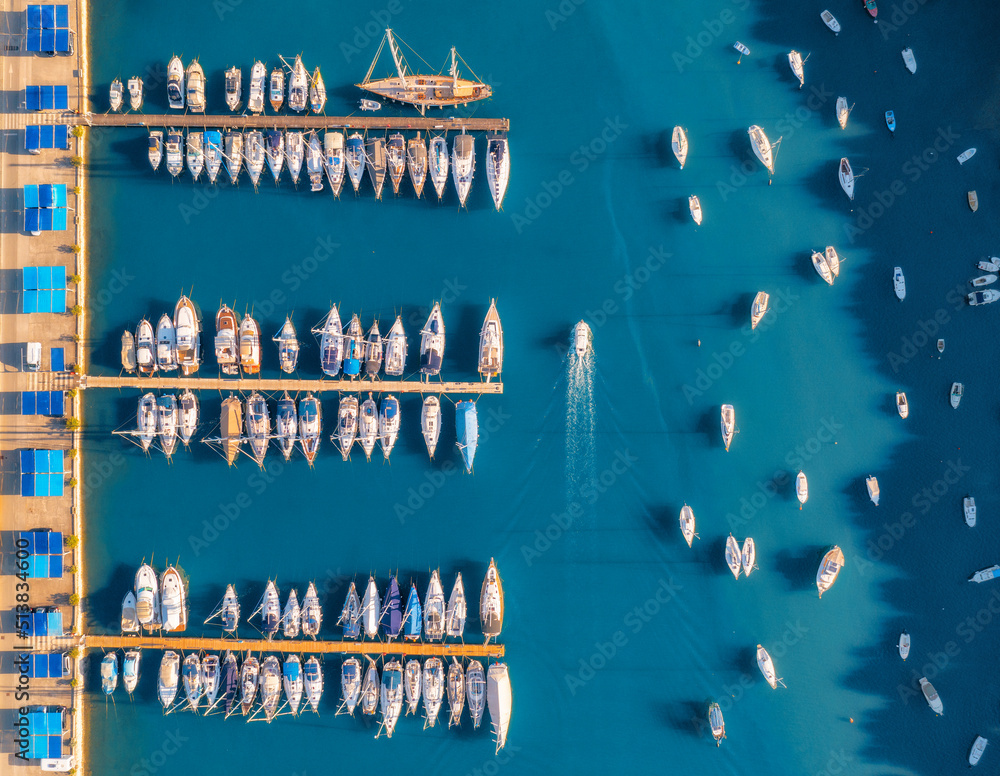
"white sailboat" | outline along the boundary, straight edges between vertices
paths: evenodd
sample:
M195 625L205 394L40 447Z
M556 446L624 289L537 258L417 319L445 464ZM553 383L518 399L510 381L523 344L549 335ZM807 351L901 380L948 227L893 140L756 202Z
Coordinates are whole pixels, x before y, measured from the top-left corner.
M487 138L487 182L497 211L501 210L502 204L509 181L510 169L510 163L509 144L506 135L495 135Z
M691 195L688 200L689 208L692 218L697 225L701 225L703 220L703 213L699 198L695 195Z
M759 291L755 296L751 309L751 327L753 331L767 312L769 308L769 294L763 291Z
M854 193L855 177L848 159L845 157L841 159L839 169L839 176L840 184L850 200L854 201Z
M774 173L774 160L777 149L781 141L781 137L772 145L761 127L757 125L751 125L748 129L748 133L754 153L758 159L767 169L772 176Z
M503 663L494 663L489 668L487 674L487 705L492 723L496 744L497 754L505 745L510 721L512 702L511 684L507 665Z
M756 656L758 666L762 674L772 689L776 689L779 682L784 686L783 680L777 677L772 658L766 649L759 643L756 648Z
M828 266L834 278L839 277L840 259L835 248L832 246L827 246L824 255Z
M739 545L734 536L730 534L726 543L725 554L726 562L734 576L738 580L742 567L742 557Z
M684 538L687 542L690 548L694 540L698 535L695 531L695 517L691 508L685 503L680 512L680 527Z
M728 452L735 432L735 411L733 405L725 404L721 408L721 432L726 451Z
M756 564L756 550L754 538L747 537L744 541L741 554L742 566L744 575L748 577L754 569L758 568Z
M791 70L799 82L799 89L804 85L804 63L808 58L808 54L804 60L797 50L791 50L788 55L788 59Z
M849 115L854 106L848 107L847 101L845 97L839 96L836 102L836 109L838 121L841 129L846 129Z
M834 282L834 277L829 265L824 254L815 250L811 255L811 260L816 271L828 284L832 286Z
M671 144L672 150L680 165L680 169L684 168L688 152L688 141L686 132L680 125L673 127Z

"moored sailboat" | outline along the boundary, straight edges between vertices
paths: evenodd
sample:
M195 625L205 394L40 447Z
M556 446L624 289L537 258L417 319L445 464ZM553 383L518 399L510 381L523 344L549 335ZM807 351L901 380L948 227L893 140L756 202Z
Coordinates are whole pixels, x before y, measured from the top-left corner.
M387 167L385 143L384 139L380 137L372 137L365 143L365 159L369 177L374 187L377 200L381 200Z
M753 331L760 322L764 315L768 312L769 306L769 293L760 290L755 296L751 309L751 327Z
M443 197L444 190L447 182L449 170L449 157L445 137L437 136L430 141L429 166L430 178L440 202Z
M774 173L774 161L777 147L780 144L781 138L772 146L763 129L757 125L751 125L748 129L748 133L754 153L758 159L766 168L772 176Z
M361 405L359 411L359 425L358 436L359 442L369 462L378 437L379 424L378 410L370 392L368 397Z
M359 637L361 630L361 604L360 599L357 593L355 583L352 581L349 588L341 614L338 620L338 624L342 626L343 632L344 639L353 639Z
M302 628L303 635L316 639L322 627L322 610L316 588L315 583L310 582L303 600L301 616Z
M406 164L411 182L418 200L421 196L427 176L428 166L427 144L418 132L416 137L408 139L406 145Z
M273 337L273 341L278 344L279 356L279 366L282 371L290 374L296 371L300 347L295 327L290 318L286 315L286 319L280 331Z
M678 125L673 128L671 142L671 148L680 165L680 169L684 168L688 152L688 141L686 131Z
M756 657L758 666L762 674L772 689L776 689L779 682L784 686L783 681L777 677L772 658L766 649L759 643L756 648Z
M385 345L384 365L385 375L396 376L402 375L405 370L405 364L408 351L408 343L400 316L397 317L388 334Z
M236 184L243 164L243 134L237 130L230 129L225 131L223 137L225 162L227 171L233 184Z
M726 541L725 554L725 559L730 570L733 574L734 578L738 579L742 568L742 558L739 544L731 533Z
M252 456L259 466L263 467L271 432L270 418L265 398L254 390L246 400L246 412L245 417L246 433Z
M353 714L360 697L361 687L361 666L357 658L351 657L343 661L341 672L342 699L341 710L346 709L347 713Z
M475 169L475 159L474 138L464 132L456 137L453 142L451 165L454 184L459 198L460 205L464 208L470 191Z
M472 473L478 442L478 419L476 403L470 400L462 400L455 404L457 445L461 454L465 468L468 473Z
M386 159L387 167L394 193L398 195L401 182L405 173L406 161L406 151L403 136L399 133L394 133L388 137L386 144Z
M845 564L845 559L842 550L837 546L833 546L824 556L817 572L816 582L819 592L819 597L833 586L841 570Z
M478 660L472 660L467 668L465 682L467 699L469 711L473 721L474 729L478 729L481 723L486 704L486 680L482 665Z
M332 440L340 450L343 460L347 462L358 433L358 398L353 396L342 396L338 408L337 428L333 435Z
M321 404L310 392L299 401L299 440L308 463L312 466L318 451L321 440Z
M446 606L439 573L435 568L431 575L423 605L423 614L424 618L423 627L424 636L430 641L440 641L444 638Z
M318 66L314 71L310 79L309 90L309 102L311 111L315 114L320 114L324 109L327 99L327 94L324 81Z
M497 662L490 665L487 674L487 704L494 734L497 754L505 745L510 721L512 704L512 694L508 666L504 663Z
M504 614L504 603L502 583L498 573L494 559L492 557L481 589L480 606L480 617L483 633L487 640L498 637L502 629Z
M500 318L496 309L495 300L491 299L491 304L486 316L480 333L478 370L487 383L493 378L498 377L502 371L503 355L503 333Z
M436 723L444 693L444 674L443 663L439 657L435 656L426 660L423 668L422 685L422 692L426 719L425 726L433 728Z
M681 509L679 521L682 534L689 547L692 547L693 539L698 536L695 530L695 518L692 508L685 503Z
M467 603L461 574L459 571L449 598L445 615L445 637L463 639L467 613Z
M510 168L509 144L506 134L498 134L487 137L487 149L486 156L487 168L486 172L488 185L496 210L501 210L509 180Z
M344 134L339 131L327 131L324 136L324 166L329 184L334 195L338 198L342 189L346 170L346 159Z
M445 327L439 303L435 303L421 332L420 351L420 367L422 376L435 376L440 374L445 346Z

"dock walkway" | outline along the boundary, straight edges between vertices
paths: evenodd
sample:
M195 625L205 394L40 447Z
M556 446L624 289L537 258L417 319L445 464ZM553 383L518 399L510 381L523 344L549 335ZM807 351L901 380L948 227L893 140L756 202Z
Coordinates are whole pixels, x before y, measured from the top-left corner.
M390 130L455 131L480 131L509 132L509 119L449 117L430 118L417 116L380 116L268 115L172 113L174 114L108 113L104 114L70 114L64 123L106 127L181 127L190 128L325 129Z
M503 384L499 382L428 382L408 380L292 379L261 379L206 377L170 377L154 376L148 377L126 376L84 375L79 378L78 385L80 389L97 388L134 388L150 390L203 390L245 392L258 391L271 393L283 391L295 392L310 391L316 394L336 392L360 393L367 391L383 393L455 394L495 395L503 393Z

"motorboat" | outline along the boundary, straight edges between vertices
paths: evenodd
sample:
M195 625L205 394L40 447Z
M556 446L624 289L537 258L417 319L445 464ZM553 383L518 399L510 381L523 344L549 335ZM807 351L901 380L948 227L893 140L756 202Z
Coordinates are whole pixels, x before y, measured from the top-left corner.
M293 588L290 592L285 606L282 611L281 624L282 631L285 638L293 639L298 637L301 629L301 608L298 601L297 591Z
M301 56L297 56L291 70L291 74L288 85L288 106L292 111L301 112L306 109L309 89L309 76L301 60Z
M250 448L252 456L259 466L263 467L269 441L272 437L270 419L266 401L260 393L253 391L246 401L245 425L246 435Z
M447 680L447 695L449 707L449 728L460 724L465 704L465 670L454 656L448 669Z
M502 629L504 614L504 601L502 585L495 563L492 557L481 589L480 608L480 617L483 633L487 640L498 637Z
M216 316L216 334L214 342L215 357L223 374L234 375L239 374L239 354L238 339L239 322L236 314L228 305L222 304Z
M381 603L375 579L370 575L361 603L360 616L363 629L367 637L374 639L378 633L379 617L381 609Z
M360 698L361 686L361 669L359 660L353 656L343 662L341 671L342 701L342 708L346 708L348 714L352 714Z
M122 682L124 687L128 694L132 694L136 688L140 673L141 652L137 649L131 649L126 651L123 659L122 670Z
M901 51L904 63L907 69L913 74L916 72L917 67L912 48L908 47Z
M497 211L501 210L503 201L509 181L510 169L509 143L506 135L487 136L487 150L486 154L487 168L486 172L488 185Z
M173 324L175 336L177 363L182 375L189 376L197 372L201 362L200 341L200 326L197 313L192 302L186 295L182 295L175 306Z
M206 130L203 134L204 156L204 162L208 177L210 183L214 184L217 180L223 164L223 144L222 133L217 130Z
M169 60L167 70L167 87L168 105L170 109L183 110L185 106L184 68L181 59L175 55Z
M355 192L357 195L361 183L365 165L365 155L363 138L359 133L355 132L348 136L345 153L345 166Z
M417 197L421 198L428 171L428 155L426 142L418 133L416 137L408 139L406 145L406 163L410 179Z
M424 637L429 641L440 641L444 639L446 606L442 587L439 572L435 569L431 575L423 605L423 629Z
M168 459L172 456L176 448L178 425L177 406L176 397L170 393L157 398L156 405L157 431L161 448Z
M306 168L310 183L310 191L315 192L322 191L323 185L324 155L319 137L315 130L309 133L306 148Z
M361 405L359 409L358 427L358 440L369 462L378 437L379 425L378 407L369 392L368 398Z
M191 389L187 389L180 395L177 409L178 427L178 437L185 446L189 446L191 440L199 422L199 406L198 401Z
M826 26L837 35L839 34L841 28L839 23L830 11L826 10L821 12L821 17Z
M799 89L804 85L804 60L799 52L795 50L791 50L788 55L788 59L790 67L797 80L799 81ZM808 60L808 54L806 58Z
M993 273L973 278L970 282L973 287L984 287L996 282L998 276Z
M1000 291L992 289L970 293L967 297L970 305L975 306L989 304L997 301L1000 297Z
M405 364L408 351L408 344L401 318L398 315L386 338L384 360L384 370L386 375L397 376L402 375L405 370Z
M943 354L945 347L945 339L938 339L936 345L939 354Z
M295 327L289 316L287 317L280 331L273 337L273 341L278 345L279 355L279 364L281 371L290 374L296 371L300 348Z
M398 438L400 426L400 407L398 399L393 394L382 398L380 405L379 422L379 439L384 457L387 461Z
M324 374L331 377L335 376L340 372L344 354L343 331L341 321L337 307L333 305L321 326L313 329L312 334L320 336L321 367Z
M161 610L161 619L163 632L179 632L186 629L187 619L186 593L184 584L180 574L174 566L170 566L163 573L160 584L162 593Z
M764 315L768 312L769 306L769 293L762 291L758 291L754 298L751 309L751 327L753 331L760 322Z
M382 728L386 733L387 737L391 738L398 720L402 712L404 696L403 671L400 662L396 660L390 660L385 665L382 672L380 698L380 709L382 717Z
M803 505L807 502L809 495L807 477L801 469L796 477L796 495L801 507Z
M424 399L421 411L421 430L430 459L433 460L435 451L440 437L441 425L441 412L440 399L436 396L428 396Z
M391 642L394 638L398 637L402 627L403 616L401 595L396 575L391 575L379 615L379 624L386 639Z
M110 84L109 97L110 109L114 112L119 112L123 104L124 88L121 79L117 78Z
M505 745L510 721L512 702L512 694L508 666L504 663L497 662L490 665L487 674L487 704L494 734L497 754Z
M220 416L220 439L223 454L230 466L234 463L240 451L243 440L242 434L243 414L240 400L232 394L222 401Z
M736 429L735 424L735 411L733 405L725 404L721 408L721 431L725 449L728 452Z
M474 138L463 131L461 135L456 136L453 142L451 164L453 181L458 195L460 206L465 207L475 171L475 161Z
M253 185L257 186L265 165L267 156L264 145L264 137L262 132L258 130L246 132L244 146L245 164Z
M866 479L866 484L869 496L872 502L877 506L879 505L879 500L880 496L879 485L876 477L872 476L868 476Z
M835 278L839 277L840 259L836 249L832 246L826 246L824 254L824 257L832 275Z
M344 375L353 379L359 377L365 356L365 341L363 331L358 316L354 313L343 334L344 353L342 367Z
M437 136L430 141L429 164L430 177L440 202L443 196L449 173L449 157L445 137Z
M136 598L133 590L128 590L123 599L121 611L121 629L123 633L138 633L140 628L136 608Z
M726 562L734 576L738 580L742 567L742 557L739 543L731 533L726 542L725 554Z
M703 214L699 198L695 195L691 195L688 199L689 208L692 218L697 225L701 225L703 220Z
M184 161L184 154L182 149L183 137L181 133L174 129L169 129L166 136L165 146L166 168L172 177L177 177L183 169Z
M346 639L353 639L359 637L361 630L361 603L355 587L355 583L352 581L349 588L341 614L338 620L338 625L341 625L343 629L343 637Z
M712 734L717 746L721 746L721 740L726 738L724 718L720 705L715 702L710 704L708 711L708 718Z
M276 183L279 181L281 172L285 161L285 137L283 131L277 128L267 131L265 145L266 161Z
M406 153L404 137L399 133L394 133L388 137L386 144L386 159L388 172L394 193L398 194L405 171L406 163Z
M465 468L468 473L472 472L478 441L478 418L476 404L473 400L462 400L455 404L457 445L461 454Z
M259 373L261 364L260 333L258 324L251 315L246 315L241 322L239 330L239 345L240 367L245 374L251 375Z
M159 319L156 332L156 362L158 371L173 371L177 369L176 350L176 335L173 321L169 315L163 314Z
M466 671L465 684L468 708L473 721L474 729L478 729L481 723L486 704L486 680L482 665L478 660L472 660Z
M285 74L283 68L279 66L273 69L270 76L268 95L270 104L274 112L279 112L284 102L285 86Z
M426 721L426 726L431 727L435 726L443 698L445 682L443 664L439 657L434 656L426 660L423 668L422 683L422 691Z
M749 537L743 543L741 552L742 568L745 576L749 576L753 570L757 568L756 563L756 552L755 541Z
M404 640L419 640L422 634L423 624L423 618L421 601L415 584L411 580L411 585L403 615L403 621L402 626L403 630Z
M407 715L417 713L421 696L422 682L422 667L418 659L412 658L406 662L404 672L404 686L407 709Z
M496 309L495 300L492 300L481 330L479 344L479 357L478 370L486 382L490 382L491 378L498 377L502 373L503 353L503 333L500 318Z
M286 134L286 160L290 176L293 183L297 185L305 159L306 153L305 142L303 133L299 131L288 131Z
M952 407L956 409L958 408L964 394L964 385L959 382L953 382L950 392L950 403Z
M302 672L305 696L309 705L315 713L319 713L319 704L322 696L324 683L322 667L320 660L314 656L305 661Z
M774 161L776 149L780 143L781 138L772 146L763 129L757 125L751 125L748 129L748 133L754 153L758 159L773 176L774 172Z
M816 271L829 285L833 285L834 277L824 254L814 250L811 255L811 260Z
M161 130L153 130L149 132L148 143L148 159L151 167L155 172L158 168L163 158L163 139L164 135Z
M589 325L582 319L573 328L572 344L570 354L575 353L578 359L585 357L588 353L592 352L592 331Z
M281 666L277 657L269 654L264 660L261 666L259 683L260 685L261 707L268 722L272 721L277 712L281 697L282 679Z
M157 409L157 401L154 394L148 392L140 398L137 408L137 435L143 451L148 451L156 435L158 414Z
M876 0L864 0L865 7L869 14L873 19L877 18L878 11L877 6Z
M756 648L756 653L757 663L760 670L765 679L773 690L777 688L778 683L784 684L781 679L777 677L772 658L766 649L759 643Z
M833 586L841 570L845 564L845 559L842 550L837 546L833 546L824 556L817 572L816 582L819 592L819 597Z
M681 509L680 514L680 527L683 536L689 547L691 547L694 539L698 536L695 530L695 517L692 509L685 503Z
M204 690L202 679L201 662L197 653L190 653L183 659L181 674L186 697L189 706L197 715Z
M127 85L129 96L130 109L133 111L139 111L142 107L144 95L144 85L141 77L133 77L128 80Z
M461 574L459 571L449 598L445 615L445 637L463 639L467 615L467 603Z
M331 439L339 449L344 461L349 460L350 453L358 434L358 414L359 406L357 396L341 396L338 409L337 428Z
M423 376L435 376L440 374L445 346L445 327L439 303L435 303L421 332L420 349L420 368Z
M919 683L923 694L929 706L939 715L943 715L943 705L934 686L928 681L926 677L921 677Z
M898 645L898 650L901 657L904 662L907 659L910 649L911 642L910 635L905 631L900 634Z
M282 665L282 684L289 709L293 716L297 716L303 695L304 683L301 660L298 655L293 654L286 657Z
M232 183L236 185L243 163L243 134L237 130L226 130L223 135L224 153L226 168Z
M976 524L976 505L973 497L965 497L963 500L963 508L965 521L969 527L974 527Z
M898 412L901 418L906 419L908 416L909 411L908 406L908 401L905 392L896 392L896 404Z
M220 702L222 706L222 710L226 717L233 713L239 706L241 686L240 675L237 659L230 650L222 662L220 686L221 694Z
M113 652L105 653L100 665L101 685L103 693L107 696L111 696L117 687L119 676L117 653Z
M334 196L339 197L344 182L346 169L345 140L344 135L341 131L329 131L324 134L324 166L328 181Z
M310 582L303 600L301 616L302 628L303 635L316 639L322 627L322 610L316 588L315 583Z
M260 665L257 657L249 656L243 662L240 674L240 705L244 716L248 715L252 710L257 693L260 675Z
M204 70L198 61L194 59L188 67L186 73L186 80L187 86L186 90L187 108L191 113L205 113L206 107L205 88L206 84Z
M688 152L688 141L686 131L678 125L673 128L671 142L671 148L680 165L680 169L684 168Z
M180 657L176 652L169 650L164 653L161 662L157 680L157 695L165 711L171 707L176 697L179 685Z
M133 373L136 369L136 360L135 339L132 332L125 330L121 336L121 357L122 369L128 373Z
M894 133L896 128L896 121L893 110L887 110L885 113L885 119L887 127L891 133Z
M267 639L271 640L278 631L281 624L281 611L279 595L277 587L273 580L268 580L260 607L260 612L262 627L262 631Z
M893 279L894 291L897 297L900 301L904 301L906 293L905 278L901 268L897 266L893 271Z
M365 336L364 347L364 366L365 376L373 379L377 377L382 365L384 354L384 343L379 328L378 321L375 320Z
M309 102L311 111L315 114L320 114L324 109L327 99L327 93L319 66L314 71L310 79L309 86Z
M974 156L977 150L974 146L961 153L957 158L958 164L963 164Z
M969 581L980 583L988 581L1000 577L1000 565L996 565L977 571L969 578Z
M971 748L968 759L970 767L977 765L987 745L989 740L982 736L977 736Z
M385 143L384 139L380 137L372 137L365 143L365 160L368 173L375 190L376 199L381 200L387 166Z
M850 200L854 201L854 189L855 177L848 159L845 157L841 159L839 169L839 176L840 184Z
M262 114L264 110L265 91L267 80L267 72L265 64L256 60L251 70L247 107L251 114Z
M225 101L228 108L232 113L239 109L241 103L242 87L242 74L239 67L233 66L225 70Z
M360 704L362 713L367 716L373 716L377 709L379 698L379 677L377 668L374 662L369 657L369 666L366 672L364 680L361 687L360 698Z

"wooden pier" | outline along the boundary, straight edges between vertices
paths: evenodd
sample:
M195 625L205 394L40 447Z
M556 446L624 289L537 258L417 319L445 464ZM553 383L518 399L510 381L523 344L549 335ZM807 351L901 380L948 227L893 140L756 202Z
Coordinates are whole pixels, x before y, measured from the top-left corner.
M82 375L77 382L80 389L97 388L133 388L147 390L201 390L243 392L257 391L271 393L286 391L291 393L307 391L317 394L336 392L355 393L397 393L495 395L503 393L503 384L499 382L429 382L408 380L292 379L267 379L207 377L120 376Z
M364 641L277 640L170 636L87 635L82 637L81 647L109 650L146 649L186 652L208 651L213 652L250 652L330 654L380 656L482 658L503 658L505 653L504 644L495 644L406 642L401 640L392 642Z
M221 115L184 113L162 114L121 113L88 114L66 116L68 124L107 127L169 127L231 129L255 128L260 129L280 128L287 129L350 129L376 131L399 130L417 130L429 132L455 131L480 131L509 132L509 119L452 117L430 117L412 116L400 117L365 115L353 116L294 115L249 115L235 114Z

